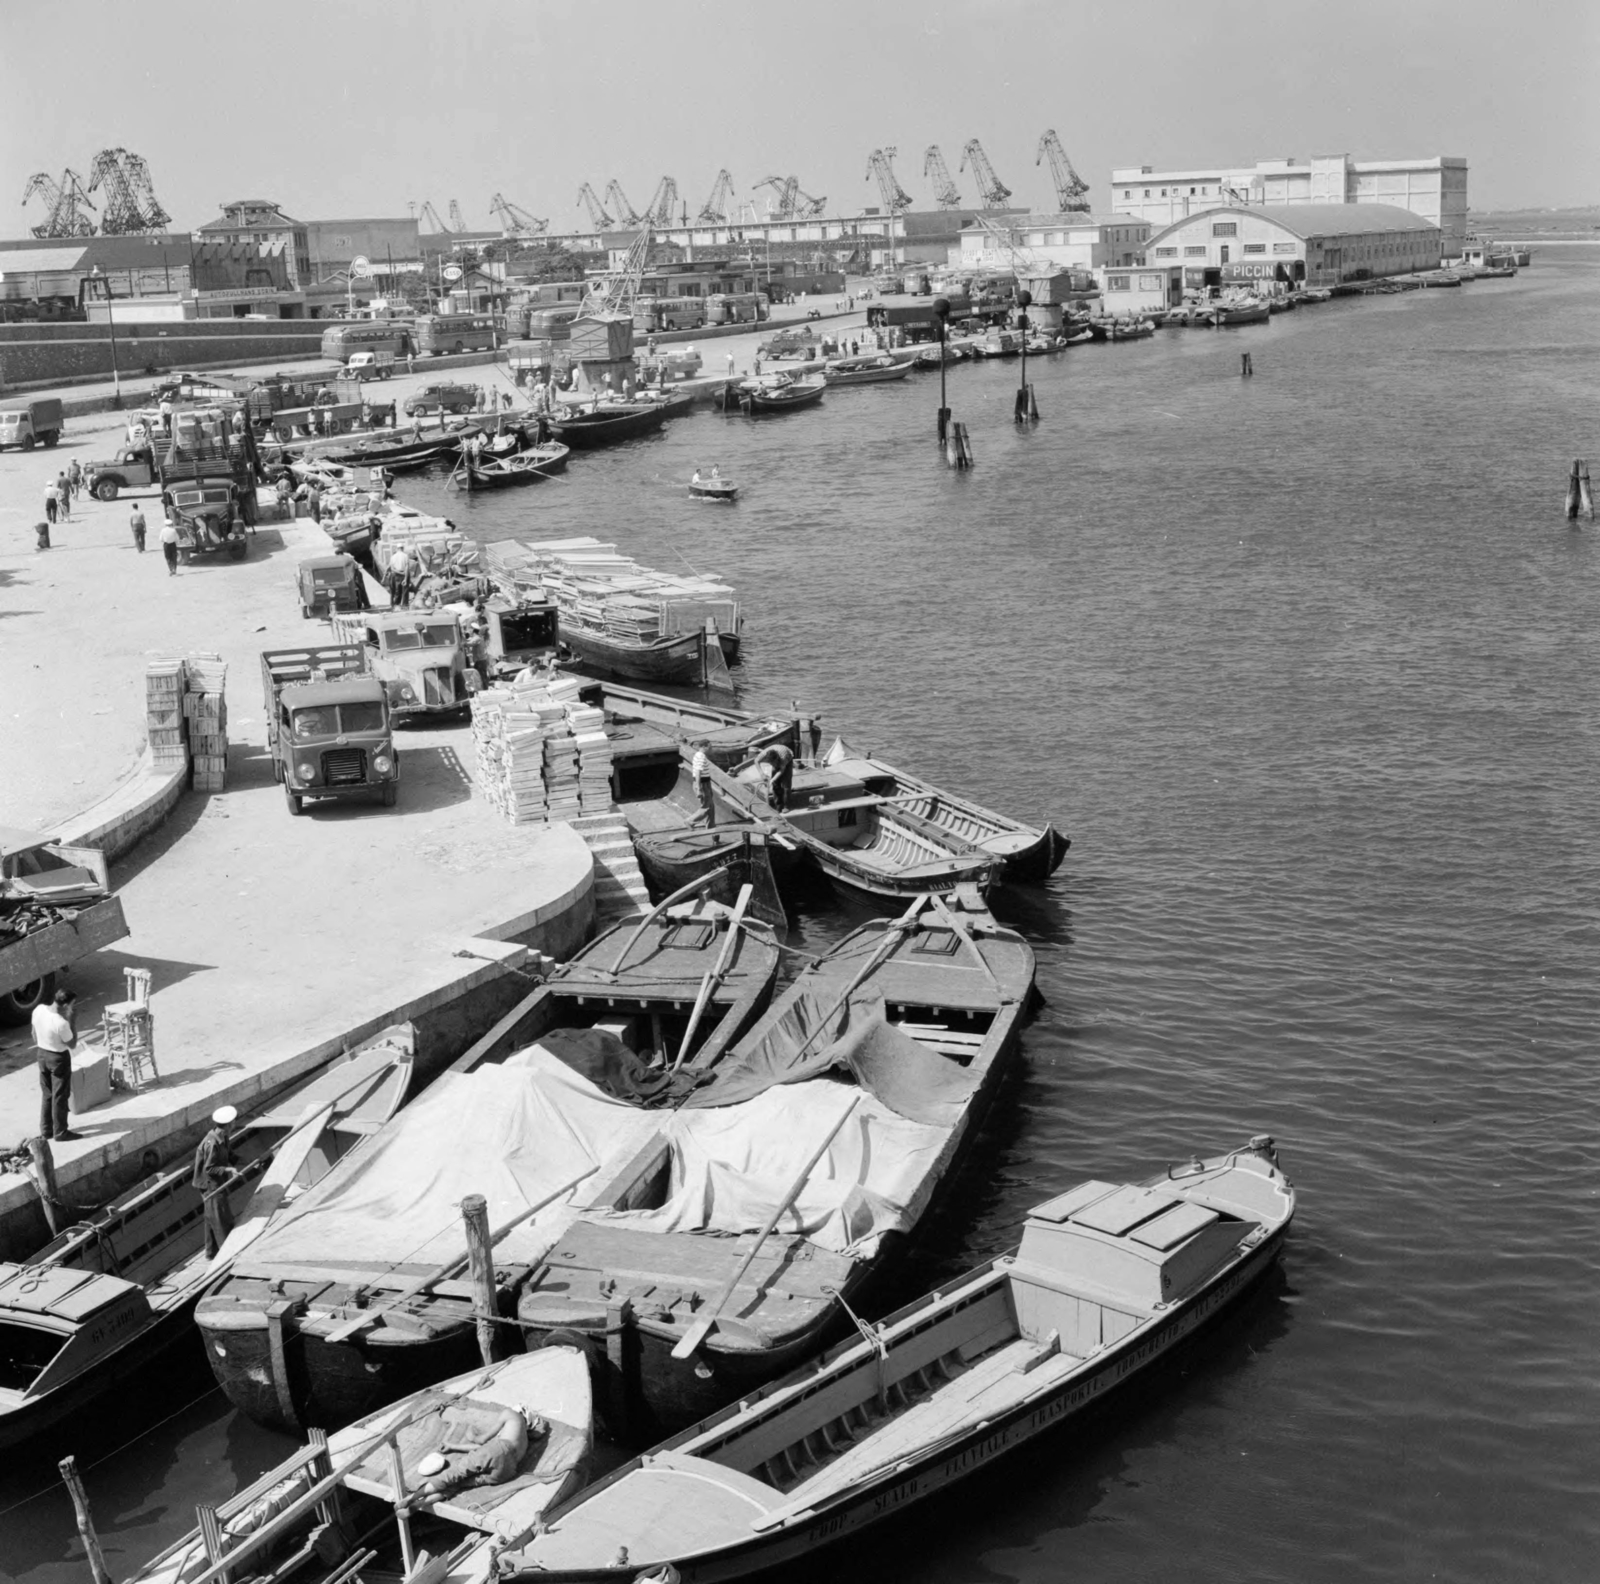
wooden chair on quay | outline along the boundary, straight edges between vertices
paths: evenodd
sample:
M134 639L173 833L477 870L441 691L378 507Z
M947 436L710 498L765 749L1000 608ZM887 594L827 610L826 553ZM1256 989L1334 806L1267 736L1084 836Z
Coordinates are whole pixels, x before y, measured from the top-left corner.
M105 1006L102 1018L102 1039L110 1058L112 1083L134 1091L159 1080L154 1050L153 1017L149 1003L152 975L149 969L125 969L126 1000Z

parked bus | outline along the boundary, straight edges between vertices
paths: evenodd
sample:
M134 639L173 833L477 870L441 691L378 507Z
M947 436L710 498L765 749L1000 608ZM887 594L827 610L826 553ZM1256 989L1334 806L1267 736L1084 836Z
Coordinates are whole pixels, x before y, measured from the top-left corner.
M498 342L498 332L494 317L487 313L441 314L420 316L415 327L416 349L420 355L442 355L494 348Z
M635 300L633 319L635 332L648 334L660 331L701 328L707 321L707 305L705 299L695 296L641 297Z
M705 300L706 322L712 325L753 322L769 317L766 300L762 294L754 292L737 293L714 293Z
M321 356L343 364L347 363L351 355L358 352L385 352L400 358L413 350L416 344L412 322L405 320L346 320L329 326L323 333L321 344Z

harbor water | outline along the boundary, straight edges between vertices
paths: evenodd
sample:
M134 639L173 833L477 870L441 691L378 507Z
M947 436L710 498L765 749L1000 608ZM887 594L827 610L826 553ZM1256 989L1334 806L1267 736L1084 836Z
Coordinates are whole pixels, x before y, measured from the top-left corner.
M972 473L944 468L932 442L938 375L830 393L818 411L759 420L700 413L608 455L576 456L566 476L522 491L464 500L427 477L401 479L396 492L486 539L597 535L654 566L717 571L739 589L748 621L739 689L752 708L820 708L825 729L1007 812L1060 824L1074 845L1048 887L1002 894L996 908L1035 942L1045 1003L958 1190L902 1276L904 1296L1009 1246L1028 1206L1088 1176L1121 1180L1272 1132L1301 1197L1282 1272L1237 1319L1098 1422L1068 1427L826 1567L838 1580L1274 1581L1580 1579L1592 1577L1600 1536L1595 1234L1600 1087L1593 1047L1600 1016L1600 526L1562 520L1564 477L1574 456L1600 462L1600 250L1548 248L1515 280L1328 304L1234 331L1185 330L1028 361L1043 421L1014 427L1015 360L951 368L948 400L977 452ZM79 1453L113 1575L119 1579L289 1448L207 1396L130 1444L120 1421ZM22 1461L0 1475L0 1576L43 1584L88 1578L53 1466ZM715 463L744 490L733 508L689 501L688 475ZM796 943L814 951L854 921L820 910L803 917ZM204 1367L170 1386L168 1411L206 1388Z

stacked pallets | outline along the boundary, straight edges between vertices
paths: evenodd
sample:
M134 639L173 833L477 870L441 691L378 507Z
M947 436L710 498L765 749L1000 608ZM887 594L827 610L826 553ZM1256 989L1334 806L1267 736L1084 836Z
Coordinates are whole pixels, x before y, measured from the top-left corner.
M193 788L198 791L214 792L224 790L226 782L228 744L225 687L227 667L216 654L188 656L186 668L188 687L183 697L183 711L189 725L189 744L193 759Z
M159 768L178 768L188 764L188 745L184 707L185 687L185 661L180 657L161 657L150 661L146 667L147 733L153 764Z
M510 824L572 820L610 807L611 750L600 711L580 704L576 678L556 677L521 685L511 684L483 691L472 699L472 724L476 750L474 778L480 792Z

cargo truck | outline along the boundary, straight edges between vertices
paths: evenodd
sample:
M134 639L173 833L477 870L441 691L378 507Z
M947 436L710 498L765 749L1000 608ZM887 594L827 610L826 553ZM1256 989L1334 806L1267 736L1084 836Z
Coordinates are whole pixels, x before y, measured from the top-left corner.
M0 448L15 446L30 452L39 442L50 448L56 445L64 428L63 403L57 398L38 398L30 400L8 400L0 409Z
M129 934L120 899L111 894L106 857L96 848L61 845L45 835L0 828L0 1024L26 1024L37 1007L53 997L59 970Z
M305 799L340 799L376 795L386 808L396 805L400 772L385 688L365 671L365 657L361 645L333 644L263 652L261 658L266 719L266 745L273 762L275 779L284 786L289 813L302 814Z

